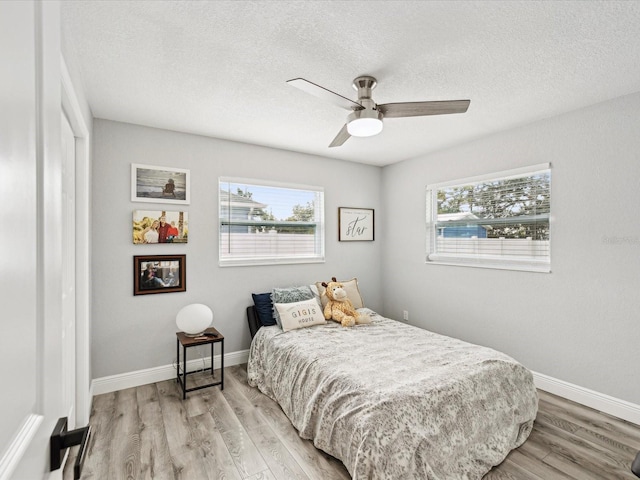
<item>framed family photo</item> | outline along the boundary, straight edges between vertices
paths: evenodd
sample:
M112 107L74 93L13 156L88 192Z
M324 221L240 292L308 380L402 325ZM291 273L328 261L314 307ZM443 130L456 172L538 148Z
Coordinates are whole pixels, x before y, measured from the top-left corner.
M178 204L188 205L190 202L190 171L185 169L137 164L131 164L131 201L136 202L144 202Z
M133 256L134 264L134 295L180 292L186 291L186 255L155 255Z
M374 209L359 208L343 207L339 207L338 211L339 227L339 241L374 241Z
M189 232L188 221L188 212L178 211L154 210L135 210L133 213L132 236L133 244L188 243L188 236Z

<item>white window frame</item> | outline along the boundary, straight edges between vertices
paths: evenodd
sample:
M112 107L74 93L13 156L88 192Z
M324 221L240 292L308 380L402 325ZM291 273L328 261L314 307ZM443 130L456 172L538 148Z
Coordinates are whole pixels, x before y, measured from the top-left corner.
M536 272L543 273L551 273L551 252L547 260L532 257L514 258L506 258L497 256L466 254L448 254L436 252L437 221L437 193L439 189L488 181L522 177L534 174L551 169L551 163L543 163L535 165L487 174L428 185L426 189L426 225L427 229L426 244L426 263L434 265L447 265ZM551 223L551 214L549 214L549 222ZM549 249L551 249L551 243L549 239Z
M280 182L249 178L229 177L218 177L218 213L219 267L291 264L298 264L325 263L325 229L324 206L324 187ZM226 234L223 231L222 204L220 200L220 191L224 183L231 183L243 185L251 185L284 189L301 190L313 192L320 201L314 202L316 232L314 236L314 254L307 256L284 256L252 255L224 258L222 250L223 246L222 236Z

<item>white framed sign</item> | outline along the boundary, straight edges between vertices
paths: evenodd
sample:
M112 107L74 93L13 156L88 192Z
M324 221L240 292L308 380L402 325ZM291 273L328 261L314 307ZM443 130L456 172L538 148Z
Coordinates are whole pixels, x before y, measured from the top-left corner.
M339 227L339 241L374 241L374 209L343 207L339 207L338 211Z

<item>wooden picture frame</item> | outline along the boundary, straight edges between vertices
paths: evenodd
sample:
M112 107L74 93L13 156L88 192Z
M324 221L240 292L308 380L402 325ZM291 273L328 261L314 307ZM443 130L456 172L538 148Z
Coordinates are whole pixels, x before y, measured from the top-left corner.
M133 257L133 271L134 295L154 294L161 293L182 292L186 292L186 255L183 254L179 255L146 255Z
M190 171L186 169L138 164L131 164L131 202L144 202L189 205L190 201Z
M375 235L375 209L346 207L339 207L338 211L339 229L339 241L374 241Z

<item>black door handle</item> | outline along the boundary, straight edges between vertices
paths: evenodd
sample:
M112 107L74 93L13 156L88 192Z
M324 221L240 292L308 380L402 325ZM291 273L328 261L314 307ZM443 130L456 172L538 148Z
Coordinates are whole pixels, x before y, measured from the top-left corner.
M61 417L58 421L50 438L50 470L53 471L61 467L61 463L67 449L72 446L81 445L74 464L74 480L79 480L84 462L88 443L91 433L91 426L82 427L71 431L67 430L68 417Z

